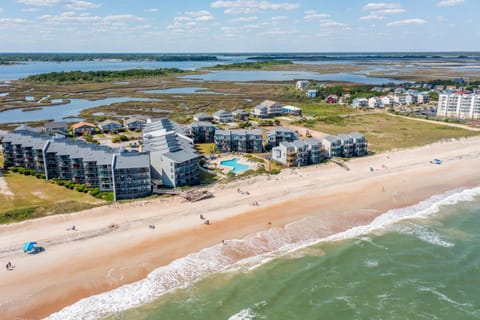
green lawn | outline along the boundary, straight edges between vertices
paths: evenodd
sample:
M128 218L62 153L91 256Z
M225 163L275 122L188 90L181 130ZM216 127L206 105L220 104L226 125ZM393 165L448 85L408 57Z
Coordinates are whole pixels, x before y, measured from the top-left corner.
M87 194L74 191L32 176L27 176L16 173L6 173L5 178L9 190L13 193L13 197L0 194L0 222L10 222L22 220L13 218L11 221L3 221L2 217L7 213L13 210L30 209L35 209L32 213L33 216L41 216L50 214L65 213L76 211L97 206L103 202Z
M298 103L294 105L302 109L302 113L307 116L315 116L321 118L321 117L336 116L341 115L352 114L362 112L347 106L334 104L320 103L314 103L308 102L310 103Z
M366 115L347 117L331 117L317 121L314 126L315 130L330 134L349 133L353 131L357 131L365 135L368 140L370 151L378 152L382 152L387 150L405 148L424 145L444 139L466 137L480 135L480 133L466 130L459 128L451 127L440 124L432 124L404 118L391 116L384 114L372 114Z

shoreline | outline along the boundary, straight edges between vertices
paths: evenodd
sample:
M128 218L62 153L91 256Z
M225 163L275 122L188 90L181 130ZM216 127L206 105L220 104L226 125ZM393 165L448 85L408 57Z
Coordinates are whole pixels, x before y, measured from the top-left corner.
M265 230L282 230L287 225L306 218L315 219L319 227L315 236L329 236L357 226L368 224L375 218L392 208L401 208L415 204L432 196L459 188L470 188L478 185L480 173L471 170L480 164L480 151L478 147L479 137L432 144L418 148L391 152L349 161L350 172L331 164L286 170L277 176L259 176L209 188L215 194L215 198L193 203L184 203L180 198L161 199L97 208L74 214L48 217L0 227L0 256L3 262L11 261L18 267L12 272L4 271L0 276L0 312L9 318L40 319L81 299L143 279L152 271L187 255L218 244L223 240L241 239ZM33 239L46 248L45 252L35 256L23 255L20 244ZM200 212L213 222L210 226L201 225ZM432 158L441 158L445 164L437 165L429 163ZM249 255L244 252L233 256L237 260ZM79 231L65 231L70 225L76 225ZM246 196L236 192L238 187L251 194ZM260 207L252 206L252 201L259 201ZM151 224L157 226L153 231L147 227Z

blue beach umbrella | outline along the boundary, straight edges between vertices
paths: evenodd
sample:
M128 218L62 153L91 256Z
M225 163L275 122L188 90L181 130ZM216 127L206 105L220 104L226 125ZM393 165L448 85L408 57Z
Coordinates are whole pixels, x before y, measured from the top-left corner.
M26 242L23 247L23 251L25 252L29 252L30 251L34 248L37 243L38 242Z

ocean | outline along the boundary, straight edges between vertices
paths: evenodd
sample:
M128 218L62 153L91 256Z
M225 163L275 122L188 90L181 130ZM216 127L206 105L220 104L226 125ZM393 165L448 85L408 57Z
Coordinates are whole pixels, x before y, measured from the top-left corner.
M480 187L464 190L455 190L435 196L412 206L388 211L369 224L323 238L316 238L315 233L323 227L307 220L294 223L281 230L272 229L237 241L229 241L224 245L219 244L178 260L153 272L145 279L103 294L87 298L47 318L50 319L106 319L110 320L201 319L480 319ZM231 251L247 257L239 261L231 261Z

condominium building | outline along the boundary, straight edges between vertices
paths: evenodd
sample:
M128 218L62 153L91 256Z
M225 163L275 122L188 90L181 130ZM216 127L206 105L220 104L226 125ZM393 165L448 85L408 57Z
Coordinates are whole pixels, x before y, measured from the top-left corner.
M195 150L194 141L186 136L182 127L178 124L166 118L161 118L159 120L147 123L143 131L143 149L150 152L151 166L151 175L154 182L158 182L162 185L170 187L175 187L189 185L195 185L200 183L200 177L199 164L200 154Z
M480 94L476 93L472 94L473 93L457 92L459 93L447 94L440 94L438 103L437 112L437 116L445 118L466 119L473 119L475 120L480 119Z
M263 134L262 130L256 129L251 130L216 130L214 139L215 145L215 149L221 152L231 152L254 153L261 153L263 150Z
M368 143L365 137L361 134L357 132L353 132L349 134L340 134L336 136L331 135L324 138L322 142L323 142L325 157L329 158L334 157L344 157L346 158L358 156L363 156L368 153L367 149Z
M279 146L272 148L272 160L278 161L287 166L288 167L295 167L308 165L320 163L323 159L321 152L321 142L314 138L310 138L304 141L300 140L295 140L291 142L280 142Z
M288 128L282 127L276 127L272 130L267 132L267 148L270 149L277 146L282 142L293 142L293 141L298 139L296 134L295 132Z
M283 108L281 104L277 102L269 100L265 100L254 108L253 111L253 115L260 118L265 118L279 116L283 114Z
M185 129L185 133L189 138L193 139L194 143L210 143L214 142L214 137L216 129L216 126L209 122L205 121L195 122L189 125Z
M26 130L12 131L3 137L2 144L5 157L4 167L22 167L34 170L40 174L44 174L46 179L57 179L70 181L75 184L83 184L88 187L97 187L102 192L114 192L114 199L136 198L151 194L150 167L150 158L148 153L130 153L103 146L67 139L56 139Z

